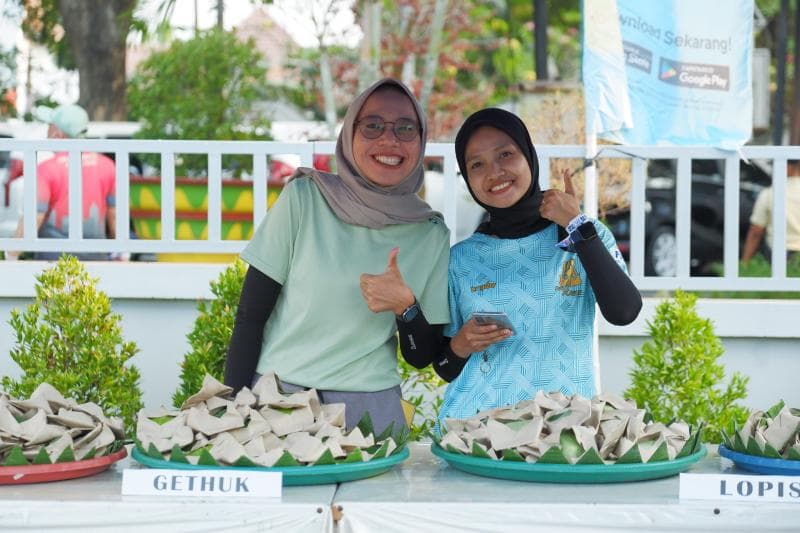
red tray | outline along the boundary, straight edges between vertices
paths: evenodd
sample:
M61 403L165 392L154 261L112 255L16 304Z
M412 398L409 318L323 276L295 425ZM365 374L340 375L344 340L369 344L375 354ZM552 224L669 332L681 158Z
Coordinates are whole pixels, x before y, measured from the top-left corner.
M57 481L88 476L101 472L109 468L113 463L126 457L128 453L124 447L117 452L109 455L86 460L42 465L12 466L0 467L0 485L23 484Z

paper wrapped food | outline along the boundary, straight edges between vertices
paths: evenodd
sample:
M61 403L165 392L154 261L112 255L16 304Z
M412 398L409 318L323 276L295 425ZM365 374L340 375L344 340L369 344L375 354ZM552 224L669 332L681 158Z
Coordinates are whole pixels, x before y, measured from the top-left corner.
M186 400L179 410L139 411L137 425L137 445L142 453L157 459L212 466L253 466L276 467L359 462L386 457L400 451L408 438L408 429L403 427L394 437L392 424L379 435L375 435L368 414L348 433L345 428L345 404L321 404L315 389L285 395L280 389L275 374L262 375L252 390L245 387L234 396L231 389L209 375L205 376L201 390Z
M701 427L693 431L686 422L677 421L667 425L653 422L645 411L636 407L635 403L607 394L602 394L590 399L577 395L567 396L559 392L546 393L539 391L533 400L526 400L511 406L482 411L467 419L446 419L441 429L444 435L436 443L449 452L499 460L524 461L530 463L576 464L607 464L644 463L676 459L699 451Z
M748 419L741 428L735 427L732 435L723 434L726 447L739 453L776 459L783 459L800 461L800 409L790 408L781 401L765 412L756 410L751 413Z
M122 420L116 417L106 417L99 406L91 402L79 404L76 400L64 397L48 383L41 383L28 399L14 399L0 392L0 466L40 465L85 460L111 454L121 449L124 443L124 428Z

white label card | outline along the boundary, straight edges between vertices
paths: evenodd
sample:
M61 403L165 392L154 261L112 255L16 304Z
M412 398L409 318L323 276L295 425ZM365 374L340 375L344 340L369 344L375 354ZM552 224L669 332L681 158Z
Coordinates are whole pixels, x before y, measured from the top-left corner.
M707 474L698 474L680 473L680 500L705 500L800 503L800 478L792 476L749 475Z
M188 470L166 469L125 469L123 472L122 495L150 495L161 496L247 498L280 498L282 493L282 474L278 472L263 472L243 470L239 472L231 470Z

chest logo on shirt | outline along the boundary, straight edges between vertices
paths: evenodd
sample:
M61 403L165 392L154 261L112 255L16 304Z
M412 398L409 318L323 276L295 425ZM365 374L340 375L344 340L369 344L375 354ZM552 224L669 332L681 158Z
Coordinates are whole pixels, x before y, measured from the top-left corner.
M474 286L471 287L471 292L477 292L497 287L495 282L487 282L480 285Z
M561 273L559 277L559 283L555 290L560 292L565 296L582 296L583 291L579 289L574 289L574 287L580 286L582 282L579 274L575 266L575 259L570 259L562 265Z

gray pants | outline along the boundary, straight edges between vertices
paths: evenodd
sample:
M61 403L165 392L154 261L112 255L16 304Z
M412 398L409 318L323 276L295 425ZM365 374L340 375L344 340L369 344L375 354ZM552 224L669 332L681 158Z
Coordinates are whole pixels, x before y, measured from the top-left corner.
M407 426L401 403L401 389L399 385L388 389L372 392L358 392L317 390L321 403L327 404L336 403L343 403L347 406L345 410L346 426L348 430L354 428L362 418L365 412L369 413L377 436L394 421L393 434ZM282 392L289 393L310 389L310 388L279 381ZM255 373L252 385L256 383L261 376L259 373Z

